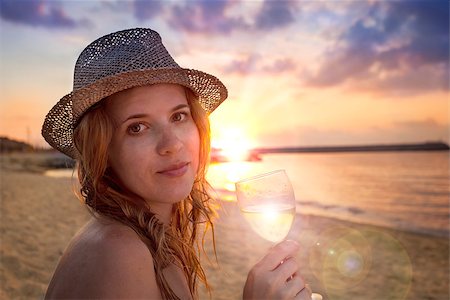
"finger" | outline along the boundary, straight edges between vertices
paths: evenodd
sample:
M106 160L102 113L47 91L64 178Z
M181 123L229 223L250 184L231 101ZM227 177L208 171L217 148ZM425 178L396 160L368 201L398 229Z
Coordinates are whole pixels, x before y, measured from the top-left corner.
M305 288L310 292L308 293L312 294L312 290L309 284L307 283L305 283Z
M259 263L262 268L270 271L274 270L280 263L288 257L294 256L299 249L299 245L297 242L290 240L285 241L281 242L276 245L269 250L269 252Z
M312 294L310 290L305 286L305 288L300 291L295 297L294 299L297 300L312 300Z
M294 257L290 257L283 261L276 269L272 271L274 273L274 277L279 278L283 283L290 279L298 270L298 265L296 260Z
M290 291L286 293L292 297L295 297L303 292L306 288L305 283L302 277L300 276L294 276L293 278L286 283L286 290L288 291Z

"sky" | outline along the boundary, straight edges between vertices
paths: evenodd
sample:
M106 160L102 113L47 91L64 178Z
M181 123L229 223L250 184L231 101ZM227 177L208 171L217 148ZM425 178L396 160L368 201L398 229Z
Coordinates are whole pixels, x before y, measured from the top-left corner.
M46 146L40 132L44 116L57 101L72 90L73 69L78 55L92 41L103 35L126 28L147 27L159 32L166 47L180 66L204 71L219 77L228 88L229 97L211 116L213 146L241 145L247 147L267 147L382 144L439 141L449 142L449 4L448 0L404 1L255 1L90 1L0 0L0 135L28 142L36 146Z

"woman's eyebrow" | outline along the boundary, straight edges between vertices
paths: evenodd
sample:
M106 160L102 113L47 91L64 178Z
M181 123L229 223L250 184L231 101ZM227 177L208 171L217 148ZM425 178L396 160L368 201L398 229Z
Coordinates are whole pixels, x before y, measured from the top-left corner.
M145 118L150 116L147 114L139 113L141 114L134 114L128 117L123 121L120 123L122 124L128 121L129 120L134 119ZM179 104L171 109L171 112L173 112L183 108L188 108L190 107L186 104Z
M120 123L122 124L128 121L129 120L133 119L144 118L148 117L148 115L146 114L142 114L143 113L139 114L134 114L128 117L123 121Z
M188 107L188 108L190 107L186 104L180 104L178 105L173 108L172 108L171 112L173 112L182 108Z

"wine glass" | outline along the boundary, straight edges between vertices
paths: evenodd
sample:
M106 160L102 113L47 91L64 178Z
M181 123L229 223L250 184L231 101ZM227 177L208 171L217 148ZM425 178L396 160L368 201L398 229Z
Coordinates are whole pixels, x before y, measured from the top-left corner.
M268 173L259 175L236 182L236 190L238 205L244 217L255 232L265 239L275 243L279 242L287 236L293 222L295 214L295 198L292 186L284 170L278 170Z
M281 241L286 238L293 223L296 211L296 205L294 192L290 181L284 169L271 172L244 179L235 183L237 199L238 205L244 217L254 231L266 240L276 243ZM322 299L321 294L313 293L312 300L318 300Z

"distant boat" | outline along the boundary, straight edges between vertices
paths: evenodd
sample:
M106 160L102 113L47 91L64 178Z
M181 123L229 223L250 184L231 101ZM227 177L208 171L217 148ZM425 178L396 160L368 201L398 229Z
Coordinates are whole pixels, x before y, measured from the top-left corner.
M252 150L239 151L238 155L233 151L232 155L226 153L230 152L223 149L216 148L212 148L211 151L210 159L211 163L218 163L234 161L261 161L261 157L260 156L256 151Z

